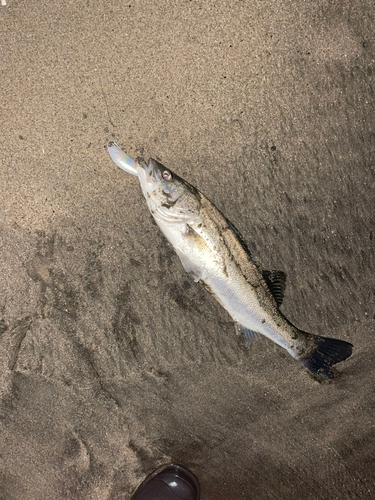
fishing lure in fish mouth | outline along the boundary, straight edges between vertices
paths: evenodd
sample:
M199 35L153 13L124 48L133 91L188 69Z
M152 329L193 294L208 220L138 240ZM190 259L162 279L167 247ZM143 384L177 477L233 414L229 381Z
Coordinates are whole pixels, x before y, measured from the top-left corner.
M107 149L115 163L122 169L138 178L149 209L157 224L178 255L185 270L196 282L200 281L233 318L236 332L244 337L244 342L247 347L258 335L264 335L279 345L302 364L316 378L320 380L333 378L332 366L348 358L352 353L353 345L345 341L311 334L298 329L284 316L280 309L284 294L286 277L283 272L262 270L252 259L249 251L240 233L210 201L196 188L154 159L150 159L147 164L143 159L133 160L114 143L109 143Z
M137 176L137 163L130 157L113 141L107 144L106 149L109 154L116 165L123 170L128 173L132 175Z

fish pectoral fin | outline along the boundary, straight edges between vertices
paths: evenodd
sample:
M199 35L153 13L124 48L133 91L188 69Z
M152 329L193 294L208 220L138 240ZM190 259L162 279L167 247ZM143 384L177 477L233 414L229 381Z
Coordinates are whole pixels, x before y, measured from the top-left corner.
M194 245L207 252L210 252L210 250L207 243L203 237L192 227L192 224L187 224L185 225L185 229L183 234L184 238L190 242L190 244Z
M280 307L282 303L284 296L286 285L286 274L282 271L271 270L271 271L266 270L262 270L263 277L266 282L268 287L275 299L278 307Z
M236 333L239 335L243 335L244 336L243 343L245 347L249 347L251 343L261 335L257 332L251 330L237 322L235 324Z
M186 255L179 251L180 250L175 249L176 252L184 268L184 269L195 282L198 282L202 277L202 272L200 268L192 262L191 261Z

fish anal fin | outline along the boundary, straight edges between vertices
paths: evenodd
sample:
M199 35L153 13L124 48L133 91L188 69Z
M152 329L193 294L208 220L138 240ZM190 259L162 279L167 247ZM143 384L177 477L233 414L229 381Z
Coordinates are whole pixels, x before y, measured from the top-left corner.
M235 324L236 334L244 336L243 343L245 347L249 347L254 340L258 338L261 334L252 330L251 330L237 322Z
M281 306L284 296L286 285L286 274L282 271L272 270L270 271L266 270L262 270L262 274L265 281L266 281L267 285L275 299L279 308Z

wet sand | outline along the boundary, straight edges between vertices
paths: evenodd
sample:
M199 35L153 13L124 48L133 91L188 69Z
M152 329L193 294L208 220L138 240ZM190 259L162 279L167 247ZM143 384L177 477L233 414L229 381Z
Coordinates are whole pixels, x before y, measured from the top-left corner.
M1 217L0 222L0 497L5 500L56 499L127 499L146 473L169 460L189 466L200 478L203 500L299 499L312 500L375 499L374 338L374 250L375 126L374 97L375 54L373 2L362 1L272 2L128 1L8 1L0 10ZM282 311L300 329L354 343L353 356L336 368L333 382L318 384L286 352L265 338L246 349L236 335L231 318L208 293L185 274L176 255L151 220L136 177L125 174L112 163L103 146L112 138L132 156L156 157L206 194L240 230L255 259L266 269L281 269L289 276Z

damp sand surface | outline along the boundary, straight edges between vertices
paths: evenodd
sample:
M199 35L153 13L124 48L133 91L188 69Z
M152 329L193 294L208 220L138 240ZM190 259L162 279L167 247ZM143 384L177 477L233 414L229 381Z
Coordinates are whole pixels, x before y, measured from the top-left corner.
M362 1L273 2L155 1L44 2L7 0L0 7L1 42L0 47L0 201L0 496L5 499L126 500L145 475L163 463L173 461L190 467L200 479L203 500L373 499L375 495L374 346L374 208L375 123L374 100L375 51L372 2ZM264 269L278 269L287 273L287 287L282 310L295 325L308 332L344 339L354 344L353 356L336 367L333 382L319 384L279 347L262 338L246 349L235 333L231 318L202 287L189 279L173 251L152 221L136 178L116 168L103 146L113 140L133 158L154 156L206 194L241 232L255 259Z

